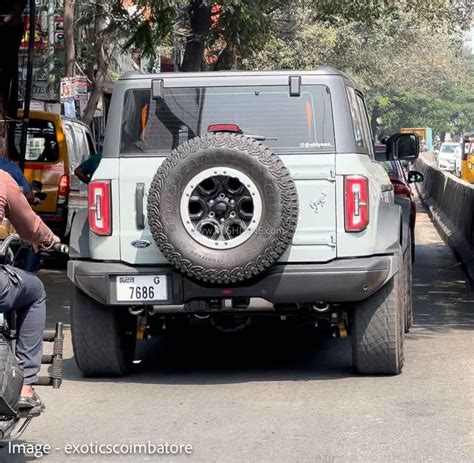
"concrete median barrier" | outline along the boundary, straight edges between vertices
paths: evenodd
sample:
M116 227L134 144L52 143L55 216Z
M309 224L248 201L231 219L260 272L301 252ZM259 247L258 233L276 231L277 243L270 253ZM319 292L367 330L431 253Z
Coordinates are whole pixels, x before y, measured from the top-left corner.
M442 171L437 168L427 159L419 158L414 167L425 175L425 181L417 185L418 191L422 200L427 207L434 224L460 260L465 268L472 285L474 281L474 185L465 182L453 175Z

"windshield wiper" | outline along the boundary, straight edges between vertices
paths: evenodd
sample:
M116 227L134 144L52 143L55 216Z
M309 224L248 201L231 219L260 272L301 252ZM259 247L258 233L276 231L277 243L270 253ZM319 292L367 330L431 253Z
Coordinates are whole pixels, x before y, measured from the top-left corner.
M252 138L258 141L273 140L278 140L278 138L276 137L267 137L263 135L251 132L244 129L243 128L242 133L243 135L249 138Z

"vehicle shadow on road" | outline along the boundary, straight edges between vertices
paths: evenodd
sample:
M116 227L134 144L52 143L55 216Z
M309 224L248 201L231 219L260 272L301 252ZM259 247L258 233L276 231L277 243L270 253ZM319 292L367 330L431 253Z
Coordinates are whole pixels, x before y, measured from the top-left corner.
M414 321L416 330L410 335L411 340L448 332L453 329L470 330L474 329L474 293L469 286L459 264L443 242L424 245L417 245L417 253L418 257L414 267L413 289Z
M113 381L133 383L176 384L223 384L262 381L288 381L331 380L352 377L351 348L349 339L333 339L311 327L278 327L258 324L244 332L232 334L222 334L206 326L202 322L198 322L179 333L160 336L149 341L138 343L136 358L141 362L135 365L131 374L123 379L113 379ZM64 361L65 380L83 380L72 359Z

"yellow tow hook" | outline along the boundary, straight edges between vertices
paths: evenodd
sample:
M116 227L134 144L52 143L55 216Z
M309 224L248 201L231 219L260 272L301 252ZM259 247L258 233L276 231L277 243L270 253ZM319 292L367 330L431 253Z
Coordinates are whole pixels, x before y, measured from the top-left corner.
M147 328L147 317L142 315L139 319L137 331L137 337L136 335L137 340L144 340Z
M344 320L338 324L338 330L340 339L341 338L346 338L348 335L346 325Z

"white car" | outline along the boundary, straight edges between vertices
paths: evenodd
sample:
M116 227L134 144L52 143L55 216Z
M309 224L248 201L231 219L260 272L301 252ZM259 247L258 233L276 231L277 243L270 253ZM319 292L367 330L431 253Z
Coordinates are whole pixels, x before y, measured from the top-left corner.
M455 173L458 169L460 165L462 155L461 148L461 144L452 142L454 143L443 143L439 152L437 159L438 168L451 172Z

